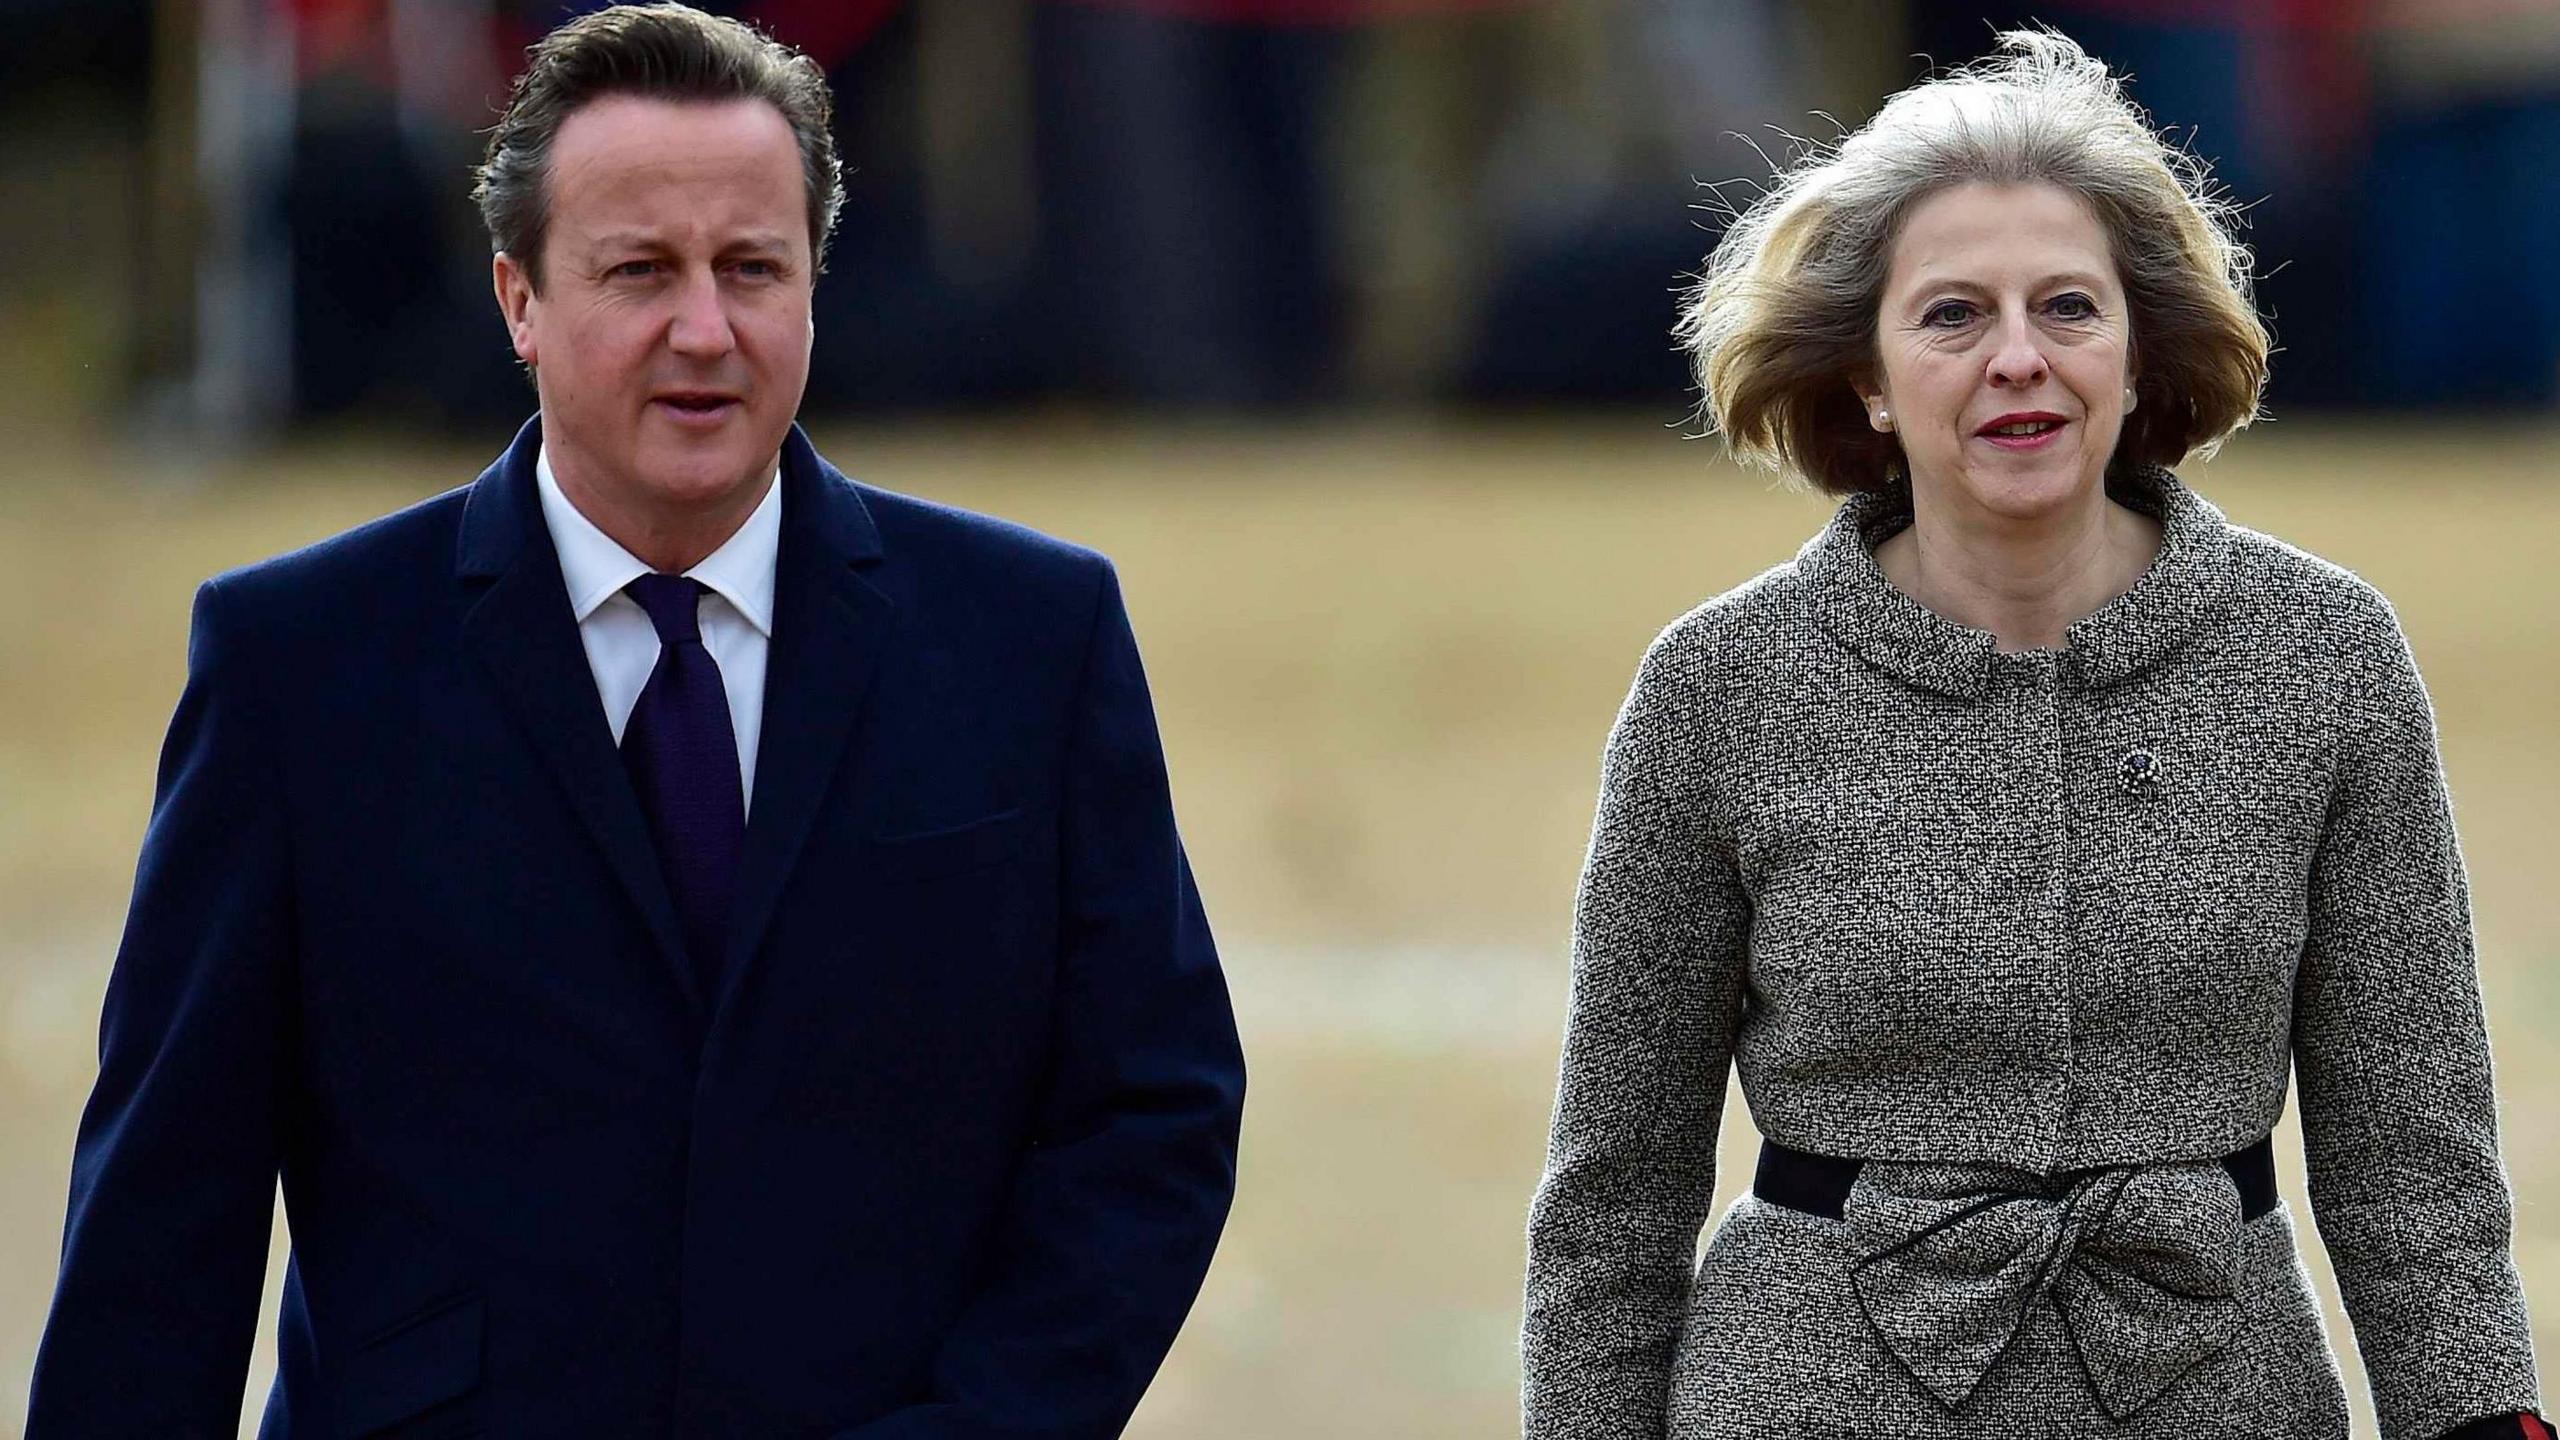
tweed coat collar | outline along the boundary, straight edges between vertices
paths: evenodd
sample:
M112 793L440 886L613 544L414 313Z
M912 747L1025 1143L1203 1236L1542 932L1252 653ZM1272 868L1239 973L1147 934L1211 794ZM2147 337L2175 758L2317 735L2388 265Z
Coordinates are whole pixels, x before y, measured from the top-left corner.
M2055 651L2000 653L1993 633L1942 617L1890 583L1874 559L1874 547L1913 520L1908 486L1897 484L1884 491L1855 494L1840 506L1832 521L1803 546L1797 559L1814 617L1840 644L1905 682L1973 701L1992 693L2001 671ZM2058 662L2064 675L2086 689L2110 685L2156 664L2228 613L2235 598L2231 528L2221 511L2164 468L2146 468L2107 478L2109 496L2162 521L2162 549L2134 587L2068 627Z

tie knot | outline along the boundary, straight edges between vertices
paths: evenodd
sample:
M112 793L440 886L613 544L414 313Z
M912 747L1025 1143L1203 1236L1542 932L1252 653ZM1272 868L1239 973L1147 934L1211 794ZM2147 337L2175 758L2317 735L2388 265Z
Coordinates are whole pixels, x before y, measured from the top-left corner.
M698 598L707 588L686 576L650 573L635 578L624 587L625 591L649 616L663 645L674 645L699 642Z

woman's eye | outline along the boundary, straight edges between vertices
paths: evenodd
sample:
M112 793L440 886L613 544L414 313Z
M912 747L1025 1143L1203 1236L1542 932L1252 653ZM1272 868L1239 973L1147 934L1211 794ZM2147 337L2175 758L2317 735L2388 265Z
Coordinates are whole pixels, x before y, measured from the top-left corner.
M1972 307L1966 302L1949 300L1938 303L1924 313L1922 323L1935 327L1950 327L1963 324L1972 317Z
M2055 298L2048 307L2059 318L2067 320L2082 320L2094 318L2098 312L2095 303L2088 296L2076 293L2070 293Z

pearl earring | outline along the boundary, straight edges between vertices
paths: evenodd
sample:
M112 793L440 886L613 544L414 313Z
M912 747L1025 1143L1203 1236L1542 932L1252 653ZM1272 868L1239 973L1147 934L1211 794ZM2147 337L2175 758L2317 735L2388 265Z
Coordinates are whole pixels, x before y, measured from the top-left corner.
M1893 421L1888 409L1880 407L1875 412L1873 421L1874 427L1881 432L1891 432L1893 428Z
M2124 390L2124 410L2129 413L2138 407L2139 400L2138 391L2132 386L2128 385Z

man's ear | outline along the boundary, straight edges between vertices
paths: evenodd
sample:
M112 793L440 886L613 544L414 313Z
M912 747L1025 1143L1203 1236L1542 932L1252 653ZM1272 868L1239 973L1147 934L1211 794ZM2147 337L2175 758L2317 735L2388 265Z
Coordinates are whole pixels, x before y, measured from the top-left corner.
M531 310L539 301L530 274L509 253L501 250L493 255L492 268L493 289L507 327L514 352L525 366L538 364L537 348L531 323Z

